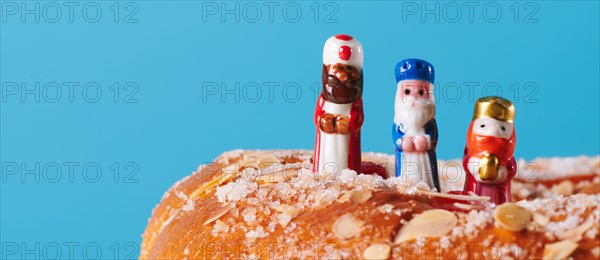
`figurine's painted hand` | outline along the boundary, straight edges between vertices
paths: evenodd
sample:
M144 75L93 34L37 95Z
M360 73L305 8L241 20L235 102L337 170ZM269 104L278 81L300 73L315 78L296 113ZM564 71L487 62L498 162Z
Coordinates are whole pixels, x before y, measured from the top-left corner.
M402 150L405 152L413 152L415 149L414 141L412 136L404 136L402 139Z
M327 113L322 115L320 122L320 129L324 132L329 134L333 134L337 133L340 134L347 134L350 132L349 127L350 122L350 118L346 116Z
M425 152L429 149L431 148L431 140L429 136L423 135L419 135L421 136L406 136L402 138L402 150L405 152Z
M335 121L335 126L338 134L347 134L350 132L349 127L350 120L349 117L341 115L337 115Z
M324 132L330 134L335 133L335 117L333 114L325 113L321 116L320 123L320 129Z
M421 136L416 136L413 138L414 142L414 146L416 151L419 152L425 152L431 148L431 141L429 136L425 135L419 135Z

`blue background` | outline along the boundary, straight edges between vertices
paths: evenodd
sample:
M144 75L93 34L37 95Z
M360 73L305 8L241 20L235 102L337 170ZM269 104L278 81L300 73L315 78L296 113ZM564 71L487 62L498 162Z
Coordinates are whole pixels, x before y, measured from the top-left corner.
M0 240L2 245L0 258L55 257L58 249L62 258L94 258L100 248L102 258L137 256L140 237L154 206L173 183L225 151L238 148L312 148L314 137L313 113L316 94L320 87L322 45L329 36L339 33L351 34L361 41L365 50L365 64L363 150L392 153L391 128L395 87L393 67L402 58L417 57L430 61L436 68L437 117L439 130L438 158L460 158L475 99L486 94L498 94L493 86L498 86L502 95L514 101L517 108L516 124L518 139L516 157L599 155L599 5L597 1L518 2L497 2L483 11L484 2L474 7L473 17L463 2L414 2L362 1L325 3L297 2L282 15L285 2L278 2L270 16L268 7L259 2L228 2L226 8L233 9L239 4L237 14L223 14L220 2L181 1L121 2L116 9L113 1L96 3L102 13L94 23L94 8L87 8L87 17L81 14L85 2L77 2L71 22L68 8L58 1L62 14L56 19L56 7L45 2L27 2L29 10L39 3L38 22L35 14L26 14L23 21L21 2L2 1L1 46L1 78L2 86L0 150L2 163ZM78 82L71 100L64 82ZM97 98L93 87L83 96L82 91L89 83L103 91ZM71 178L65 162L78 164ZM53 81L62 86L61 95L57 97ZM265 82L278 84L271 93ZM471 89L466 86L470 81L480 85ZM423 13L423 8L434 9L434 14ZM73 255L69 255L68 244L74 245ZM257 17L256 6L262 11Z

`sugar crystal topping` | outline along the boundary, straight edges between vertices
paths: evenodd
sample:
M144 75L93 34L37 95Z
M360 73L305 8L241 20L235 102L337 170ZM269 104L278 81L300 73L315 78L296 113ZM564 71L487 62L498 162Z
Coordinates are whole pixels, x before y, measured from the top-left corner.
M242 231L248 240L265 238L277 229L282 229L284 235L273 238L282 243L296 243L300 240L296 233L297 224L294 220L303 212L317 210L335 203L367 203L378 191L391 190L409 196L425 196L430 198L439 194L424 183L410 185L397 178L384 179L377 175L359 174L351 170L343 170L337 175L312 172L311 155L310 151L282 151L268 152L235 150L222 155L214 162L226 165L237 163L244 158L248 161L257 160L280 160L284 158L294 158L277 165L246 167L240 163L233 172L233 177L206 190L206 196L232 208L225 207L223 215L216 215L209 225L213 236L231 232ZM514 203L531 213L531 221L524 227L527 231L543 234L550 242L588 240L598 239L599 225L590 223L600 223L598 207L600 194L581 194L583 188L600 184L600 176L575 183L562 182L549 186L536 183L513 182L513 197L523 199ZM457 224L438 238L442 245L465 239L475 239L487 229L494 227L494 208L489 206L482 209L470 207L469 201L483 200L475 196L466 196L458 206L467 212L454 212ZM600 157L536 159L533 163L538 164L537 173L525 172L520 176L521 180L526 176L537 181L561 179L579 174L599 174ZM185 194L179 190L180 181L162 199L167 199L172 192L183 202L181 209L171 211L166 221L162 223L159 232L175 218L186 212L195 210L194 198L197 194ZM463 175L462 168L455 167L457 161L440 162L442 191L462 189L462 182L445 176L452 176L449 171ZM349 234L343 232L363 229L365 223L357 218L348 217L339 221L338 237L349 237L360 236L360 232ZM375 209L386 216L404 216L406 209L396 208L391 203L384 203ZM503 244L501 249L506 249L508 256L518 258L526 257L518 244ZM369 153L364 157L387 166L393 159L392 155ZM382 244L374 244L364 253L369 255L379 253L386 256L387 248ZM519 168L531 168L531 163L519 161ZM408 221L401 218L400 226L408 225ZM340 256L352 254L339 249ZM493 242L492 236L482 242ZM332 234L314 234L325 237Z

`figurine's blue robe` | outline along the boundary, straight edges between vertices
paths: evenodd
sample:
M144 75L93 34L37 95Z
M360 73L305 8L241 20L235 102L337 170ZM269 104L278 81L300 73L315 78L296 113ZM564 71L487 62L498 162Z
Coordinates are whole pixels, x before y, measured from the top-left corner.
M430 136L431 142L431 148L427 152L431 168L432 179L434 183L435 188L440 192L440 187L439 183L436 153L435 151L437 143L438 138L438 134L437 125L434 118L424 125L425 133ZM399 125L394 122L392 132L392 136L394 143L395 147L396 171L396 176L402 176L402 161L404 157L404 153L402 150L401 145L398 145L398 140L404 136L404 128L402 124Z

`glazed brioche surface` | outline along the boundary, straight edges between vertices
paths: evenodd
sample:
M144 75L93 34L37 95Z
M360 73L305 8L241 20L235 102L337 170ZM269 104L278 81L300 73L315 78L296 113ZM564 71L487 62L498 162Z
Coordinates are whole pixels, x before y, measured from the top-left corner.
M253 258L268 259L355 259L359 258L380 259L457 259L542 258L555 259L571 257L578 259L598 258L600 254L599 211L600 157L538 159L532 162L520 162L522 169L513 184L513 204L504 207L495 207L486 202L485 197L446 195L437 193L424 184L409 185L396 178L383 179L379 176L359 174L350 170L343 170L340 174L312 173L312 151L300 150L250 151L237 150L222 154L212 164L200 166L196 172L173 185L153 211L143 237L140 259L241 259ZM440 163L442 191L462 189L460 164L452 161ZM363 160L383 165L388 169L393 166L393 157L385 154L363 153Z

